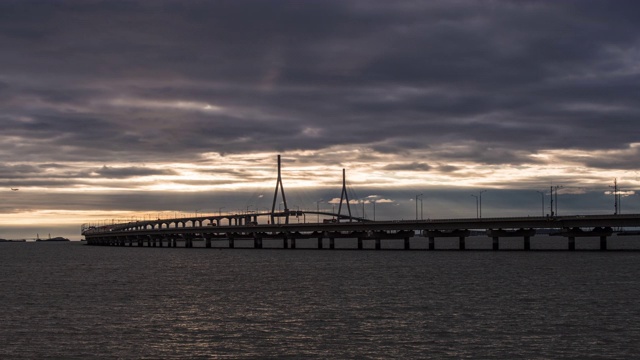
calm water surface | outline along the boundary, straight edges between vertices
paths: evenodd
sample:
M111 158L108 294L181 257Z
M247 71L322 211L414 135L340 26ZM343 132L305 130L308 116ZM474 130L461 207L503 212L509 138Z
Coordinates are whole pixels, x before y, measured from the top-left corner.
M244 250L93 247L75 243L0 243L0 359L170 358L474 358L576 358L640 358L640 252L484 252L261 250Z

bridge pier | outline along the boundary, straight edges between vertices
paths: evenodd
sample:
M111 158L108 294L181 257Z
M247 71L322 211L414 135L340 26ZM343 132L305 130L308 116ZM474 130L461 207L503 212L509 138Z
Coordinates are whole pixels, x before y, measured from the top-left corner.
M330 237L329 240L329 249L335 249L335 239L334 237Z
M323 249L323 237L321 236L320 235L317 239L317 249Z
M404 250L410 250L410 237L405 237L404 240Z
M380 237L376 237L375 240L375 250L381 250L381 239Z
M363 248L363 240L362 236L358 236L357 239L357 246L358 250L362 250Z
M234 249L235 247L235 240L233 236L229 235L228 238L228 246L230 249Z
M287 234L283 234L283 249L288 249L288 239L286 235Z
M209 237L208 236L205 240L205 247L207 248L211 248L211 238Z
M459 239L459 250L465 250L466 248L465 239L467 239L463 236L460 236Z
M499 237L495 236L491 239L493 239L492 249L495 251L499 250Z
M573 236L569 236L568 239L568 250L573 251L575 250L575 237Z
M428 237L429 244L428 245L428 249L431 250L435 250L435 237L429 236L431 237Z
M603 236L600 236L600 250L603 251L607 250L607 237L605 235L601 235Z
M524 239L524 250L530 250L531 248L530 236L525 236Z
M296 249L296 239L295 237L291 237L290 240L291 245L290 248L292 249Z

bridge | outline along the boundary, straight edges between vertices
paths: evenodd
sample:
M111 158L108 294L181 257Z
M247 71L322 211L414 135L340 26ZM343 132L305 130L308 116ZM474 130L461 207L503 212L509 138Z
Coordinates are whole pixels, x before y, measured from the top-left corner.
M500 250L500 238L523 238L523 250L531 250L531 238L537 234L545 234L567 240L567 250L575 250L576 237L599 237L601 250L608 250L607 239L616 233L613 229L640 229L640 214L628 214L572 216L522 217L490 218L374 221L352 216L346 189L345 173L343 169L343 184L340 204L336 213L330 212L300 210L296 211L288 209L281 178L280 156L278 156L278 177L271 211L240 214L211 215L164 219L135 221L106 225L82 224L81 231L88 245L117 246L178 247L192 248L195 241L203 241L207 248L211 248L213 242L227 242L227 248L236 248L236 240L253 240L253 248L262 249L264 239L281 240L283 249L297 249L297 239L316 239L316 249L336 249L335 242L356 239L358 249L364 249L363 241L375 241L374 249L381 250L381 240L394 240L403 242L402 249L411 250L411 239L421 238L428 239L428 250L435 250L436 238L458 238L458 250L466 250L466 239L471 236L481 234L492 238L492 250ZM276 211L275 206L279 191L283 200L285 211ZM306 221L310 219L324 217L322 222ZM629 231L623 232L618 231L618 235L637 234ZM348 213L342 215L343 202ZM291 218L296 218L297 222L292 222Z
M600 250L607 250L607 238L615 233L614 228L640 228L640 214L545 217L485 218L396 221L351 221L343 216L341 221L329 222L309 222L282 224L260 223L254 220L262 216L271 216L271 212L261 214L194 217L167 220L141 221L102 227L83 227L83 233L89 245L169 247L193 247L193 241L205 241L205 247L211 247L212 241L227 241L229 248L234 248L236 240L253 240L253 247L260 250L264 239L282 239L282 248L296 249L296 239L317 239L317 249L326 248L323 240L328 239L328 249L335 249L335 240L357 239L357 249L363 249L363 240L374 240L376 249L381 249L381 240L399 240L404 242L403 249L411 250L410 239L419 236L429 240L428 250L435 250L435 239L457 237L460 251L466 249L465 240L473 234L483 233L493 240L493 250L500 250L499 238L520 237L524 242L524 250L531 250L530 239L541 230L551 236L566 238L569 250L575 250L575 239L581 237L600 237ZM296 216L315 215L320 213L311 211L296 211ZM232 223L229 225L219 224L224 220Z

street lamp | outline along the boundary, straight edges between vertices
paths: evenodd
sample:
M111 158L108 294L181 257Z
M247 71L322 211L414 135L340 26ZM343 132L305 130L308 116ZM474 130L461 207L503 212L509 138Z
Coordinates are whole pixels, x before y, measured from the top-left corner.
M479 218L479 207L478 196L473 194L470 195L475 198L476 202L476 218Z
M418 199L422 197L423 195L424 194L419 194L415 196L416 213L416 220L418 220Z
M617 178L614 178L614 185L609 187L614 189L613 193L614 197L614 215L621 214L621 201L620 195L619 188L617 184Z
M374 199L372 200L371 201L373 205L373 221L376 221L376 207L375 209L376 204L376 200Z
M482 218L482 193L486 192L488 190L483 190L479 192L479 218Z
M558 216L557 212L558 194L558 189L563 188L563 186L561 185L557 185L555 186L551 186L550 189L550 208L551 216ZM555 201L554 198L554 189L555 191ZM554 200L555 202L555 212L554 209Z

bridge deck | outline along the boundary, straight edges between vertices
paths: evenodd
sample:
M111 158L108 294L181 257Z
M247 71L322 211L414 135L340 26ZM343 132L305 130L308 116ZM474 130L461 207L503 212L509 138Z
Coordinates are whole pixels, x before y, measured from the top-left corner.
M499 250L499 237L523 237L525 250L530 249L530 238L540 229L555 229L554 235L567 237L569 250L575 249L575 237L600 237L600 250L607 250L606 238L612 235L614 228L640 228L640 213L627 215L599 215L552 217L528 217L494 218L381 221L364 221L317 223L259 224L253 220L240 225L218 226L202 225L204 220L211 221L209 217L134 222L109 226L85 228L83 234L90 245L121 245L137 243L140 247L146 242L149 246L162 245L163 241L174 247L178 241L185 243L185 247L191 247L194 239L205 239L209 248L213 239L225 239L229 240L229 247L233 248L235 239L254 239L254 247L261 248L263 239L281 239L285 248L295 248L297 239L318 238L318 248L323 248L323 239L330 239L330 249L335 247L334 239L357 238L359 249L363 248L362 240L372 239L376 241L376 249L380 249L380 239L400 239L405 241L404 249L410 249L410 239L417 230L429 238L429 249L435 249L434 238L445 237L459 237L459 249L465 250L465 238L470 235L470 230L480 231L485 230L487 236L492 237L494 250ZM199 226L185 226L189 223Z

